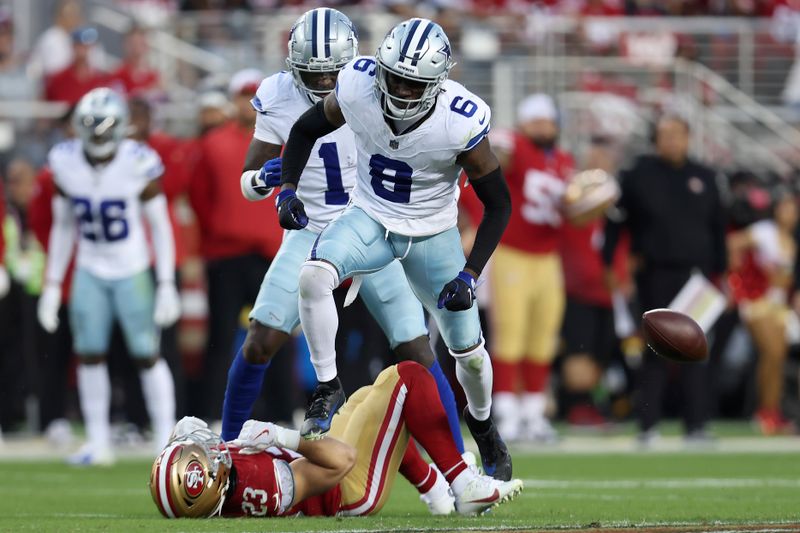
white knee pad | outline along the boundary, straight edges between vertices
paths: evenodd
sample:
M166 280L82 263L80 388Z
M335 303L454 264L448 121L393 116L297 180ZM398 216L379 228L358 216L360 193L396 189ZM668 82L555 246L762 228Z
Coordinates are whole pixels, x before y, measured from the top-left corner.
M480 373L482 370L484 365L488 363L488 352L485 347L485 341L482 339L480 344L472 350L468 352L463 352L459 353L449 350L450 354L455 358L458 365L464 369L472 373Z
M299 279L300 298L311 300L329 295L339 284L338 274L333 266L326 262L320 261L307 261L301 268Z

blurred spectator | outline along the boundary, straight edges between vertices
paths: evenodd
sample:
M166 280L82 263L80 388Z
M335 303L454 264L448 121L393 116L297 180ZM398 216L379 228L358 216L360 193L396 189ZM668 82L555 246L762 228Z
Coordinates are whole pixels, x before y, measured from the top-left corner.
M175 247L176 282L180 289L180 269L186 259L187 253L183 235L176 216L176 202L187 193L191 177L187 163L189 159L187 152L188 143L159 131L153 131L151 106L145 99L136 97L129 101L131 131L130 137L150 145L158 154L164 166L164 172L161 178L162 189L167 199ZM176 416L180 417L186 414L185 395L185 382L181 356L178 347L178 332L179 322L161 331L161 354L169 365L175 382Z
M604 282L604 267L601 255L605 223L604 219L597 219L581 225L565 222L560 249L563 266L567 299L562 335L564 342L564 356L561 364L562 406L568 422L575 425L597 426L606 423L608 393L598 393L604 371L609 365L618 345L612 305L612 296ZM616 173L616 163L609 140L594 138L584 168L599 168L611 174ZM617 247L613 263L613 270L625 288L622 293L629 294L631 289L628 271L628 240L626 234L622 243Z
M493 255L490 276L492 296L492 347L494 374L494 390L493 403L499 431L505 440L527 439L549 442L556 438L555 431L545 416L546 396L551 363L555 355L564 308L564 293L562 269L558 252L562 221L559 211L567 179L571 176L574 165L571 155L557 148L558 129L556 108L551 98L543 94L535 94L524 99L518 107L516 132L494 136L492 141L505 172L515 208L500 244ZM516 393L520 385L524 392L521 396Z
M162 96L162 91L158 71L149 65L147 56L149 51L148 34L144 28L134 25L128 32L125 37L123 62L110 76L109 86L121 93L130 96L146 97L152 99Z
M78 0L61 0L58 5L54 24L42 33L35 46L30 61L31 67L34 74L38 76L49 77L65 69L73 62L74 57L72 33L83 23L81 4Z
M270 202L249 202L241 194L239 187L235 185L240 176L246 153L252 137L256 113L250 102L264 76L257 70L247 69L234 74L228 89L235 108L235 116L224 124L210 130L199 140L199 160L192 174L190 198L200 225L202 237L201 252L206 261L208 292L209 327L204 374L206 381L204 388L206 405L203 414L214 421L220 419L227 374L234 351L234 340L243 308L252 304L272 258L277 253L282 237L282 231L278 224L276 211Z
M43 333L38 356L40 423L49 442L57 447L67 447L75 440L67 416L69 407L68 398L68 382L71 378L72 347L73 343L68 317L67 306L71 292L71 285L74 262L74 258L65 276L62 293L62 305L59 311L59 326L54 334ZM36 178L35 192L28 207L28 224L46 253L49 243L50 230L52 225L52 200L56 193L56 188L50 168L44 167L39 172ZM57 123L58 128L53 136L62 140L72 138L74 134L71 121L73 109L70 109Z
M200 95L199 102L200 109L198 117L198 125L199 133L201 137L214 128L226 122L229 118L231 114L231 104L227 97L223 93L215 91L211 91Z
M0 6L0 100L25 100L37 93L34 82L28 76L25 71L24 64L14 48L14 31L11 14L7 8Z
M0 353L4 353L2 366L3 382L0 386L3 390L2 404L11 409L11 421L21 418L27 397L35 394L38 372L35 364L38 342L43 336L36 319L36 300L41 288L44 268L44 255L27 222L27 211L35 190L35 170L28 160L18 158L9 163L6 187L6 213L2 223L2 231L5 243L5 264L11 280L10 291L0 304L3 308L0 312L4 332L0 344Z
M108 82L107 74L97 69L91 64L90 57L93 46L97 43L98 33L96 29L91 27L82 27L73 32L72 39L73 60L69 66L49 77L45 83L45 98L49 101L58 101L73 105L77 103L83 95L95 88L100 87Z
M758 409L754 418L763 434L769 435L794 431L793 425L784 416L781 410L784 379L784 369L788 352L787 330L788 306L788 292L793 280L793 271L797 254L794 234L798 220L797 198L790 190L779 185L773 192L772 212L769 218L755 223L742 230L728 234L731 269L729 283L739 307L740 316L748 328L758 353L756 376L758 395Z
M655 154L640 156L631 168L620 175L622 194L618 204L621 219L608 222L603 252L608 289L619 289L620 283L611 267L620 232L624 228L630 232L632 253L637 255L636 288L639 302L644 310L667 307L696 269L712 280L719 280L727 265L724 229L724 214L713 170L689 159L689 124L677 116L666 115L657 122L655 133ZM646 446L657 434L657 425L662 416L662 405L671 368L670 363L647 348L640 370L638 389L640 436L641 443ZM687 439L706 440L705 425L709 416L709 377L706 363L676 367L683 386L683 415Z

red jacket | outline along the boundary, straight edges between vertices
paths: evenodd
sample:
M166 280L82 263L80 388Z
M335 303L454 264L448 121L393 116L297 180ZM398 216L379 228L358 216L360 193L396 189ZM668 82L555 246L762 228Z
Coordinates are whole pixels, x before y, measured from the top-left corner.
M90 68L85 75L79 75L77 70L74 64L61 71L50 76L45 83L45 99L49 101L65 102L71 105L77 104L80 98L93 89L104 86L109 81L108 76L104 73Z
M175 213L175 201L188 191L191 178L191 170L189 166L190 157L188 153L189 142L158 132L150 135L146 141L157 153L161 159L165 169L162 179L162 189L168 201L169 213L173 231L176 259L176 267L180 267L187 256L187 247Z
M28 222L31 229L42 246L47 251L49 244L50 231L53 219L52 214L52 200L56 193L56 189L51 170L45 166L37 176L37 191L28 208ZM62 282L62 302L66 303L69 297L74 266L74 254Z
M256 253L268 258L274 258L281 243L283 231L279 226L274 202L270 200L255 202L248 201L242 195L240 187L241 170L253 133L252 127L244 127L233 120L209 131L196 143L195 152L196 163L191 176L190 200L199 222L202 234L201 252L204 258L210 260L234 257Z

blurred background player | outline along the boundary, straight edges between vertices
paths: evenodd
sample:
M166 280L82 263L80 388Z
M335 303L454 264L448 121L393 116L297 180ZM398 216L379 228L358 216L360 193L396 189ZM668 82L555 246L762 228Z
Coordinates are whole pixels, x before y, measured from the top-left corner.
M129 123L127 106L120 96L107 88L99 88L82 97L72 119L78 139L64 141L50 150L49 163L57 190L53 203L53 218L44 289L38 305L39 321L48 332L55 331L59 322L58 313L61 301L61 285L78 234L76 268L69 310L75 351L81 359L78 369L78 388L89 442L70 460L82 464L104 464L112 461L109 417L110 387L106 359L112 325L116 319L121 325L129 352L138 360L143 391L154 432L154 443L159 448L166 442L174 419L174 389L169 367L158 355L159 328L173 324L180 315L179 298L174 281L175 265L174 246L165 197L162 193L159 179L164 171L161 161L149 147L125 138ZM143 219L147 220L151 232L156 261L156 289L149 270L150 260Z
M608 221L603 251L607 285L612 292L622 286L611 266L621 230L626 229L631 235L631 253L636 256L638 269L635 273L637 297L642 309L666 308L696 269L711 280L719 282L728 265L725 238L725 217L714 171L689 157L690 125L680 116L668 114L660 117L654 129L655 154L638 157L632 167L620 174L621 196L618 203L620 218ZM658 434L657 425L662 417L662 408L671 366L669 362L648 348L645 352L639 374L639 424L641 445L649 445ZM678 366L683 395L682 410L686 436L690 441L701 442L709 439L705 427L710 414L710 398L708 368L706 363Z
M282 188L277 200L280 223L287 229L300 230L308 224L308 216L295 190L316 141L347 123L355 134L359 154L356 186L349 206L320 235L300 273L300 314L319 384L302 429L305 435L324 434L345 397L337 378L335 341L338 319L332 292L342 281L354 275L378 271L398 258L417 297L435 318L447 346L457 362L456 373L469 401L463 415L478 445L485 471L505 481L511 477L511 458L491 418L492 365L484 344L474 292L475 282L495 248L508 221L511 205L508 189L487 137L491 111L481 99L447 78L453 65L449 40L440 26L426 19L412 19L396 25L384 39L375 57L358 57L339 72L336 90L308 111L294 124L284 152ZM469 259L465 260L457 227L456 187L463 167L485 209Z
M517 108L517 132L502 132L492 138L511 190L513 208L509 224L493 257L490 277L492 296L491 322L494 375L493 403L499 430L504 439L553 442L557 435L545 414L550 366L555 356L565 304L563 276L559 251L562 223L561 205L567 181L574 170L572 155L557 148L558 130L556 106L547 94L533 94L524 99Z
M261 387L266 366L300 323L298 306L298 274L321 230L346 207L355 181L357 155L352 130L346 125L316 143L297 192L307 208L310 222L306 228L286 233L280 250L265 277L251 313L248 335L229 372L223 419L222 438L229 439L235 437L250 414ZM242 193L248 200L257 201L267 198L280 181L280 152L289 135L290 128L297 118L334 89L339 69L357 55L357 38L351 21L339 11L320 8L304 13L292 27L289 44L288 71L276 74L263 81L252 102L257 111L256 130L245 160L241 181ZM458 448L464 451L453 392L430 348L422 308L408 284L400 263L394 262L381 271L364 277L359 293L385 333L398 359L418 361L430 369L436 379ZM315 47L319 27L326 37L327 45Z
M773 187L771 217L754 223L740 231L729 233L727 240L731 263L729 281L734 297L738 304L740 315L752 337L757 350L756 376L758 404L755 420L761 432L767 435L794 432L794 423L786 419L781 409L784 385L784 369L789 348L787 338L787 321L789 314L788 292L793 282L793 272L797 256L797 245L794 234L798 221L797 198L790 188L780 185Z
M335 417L329 435L316 440L302 439L299 432L268 423L251 420L246 422L238 439L226 444L199 419L187 418L176 424L175 437L155 461L151 470L150 487L154 503L167 518L226 516L276 517L297 515L312 516L364 516L378 513L387 501L398 469L417 488L435 483L435 489L451 502L446 511L470 516L481 513L512 498L522 490L522 481L518 479L503 482L481 474L464 462L455 445L432 376L419 364L408 361L383 369L373 384L356 391ZM423 461L411 437L426 450L443 476ZM192 475L204 476L205 470L212 474L200 483L193 483Z
M235 339L243 310L248 308L280 246L282 233L274 211L269 205L247 201L236 186L253 134L257 114L250 102L264 77L257 69L246 69L233 74L227 90L233 103L233 116L221 124L210 128L195 145L197 156L193 163L189 193L192 207L197 216L201 234L201 254L205 260L208 297L208 335L203 366L204 402L200 409L211 420L220 420L226 385L226 373L235 349ZM276 383L275 398L289 398L291 362L288 356L282 367L273 369L281 378ZM286 420L292 418L289 412L280 418Z

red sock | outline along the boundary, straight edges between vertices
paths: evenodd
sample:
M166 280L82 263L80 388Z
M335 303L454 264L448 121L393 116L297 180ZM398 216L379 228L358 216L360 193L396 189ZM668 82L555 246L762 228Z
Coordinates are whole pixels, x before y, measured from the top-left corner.
M526 360L522 362L522 371L524 379L525 391L533 393L544 392L549 381L550 367L550 363L539 363L532 361Z
M408 444L406 452L402 460L399 471L421 494L428 492L434 485L436 478L435 472L424 460L418 450L415 442L412 438Z
M516 386L517 376L519 372L519 363L514 363L503 361L497 358L492 358L493 376L493 392L516 392Z
M405 360L397 365L400 376L407 389L403 410L403 419L411 435L426 450L449 483L460 473L467 468L454 443L444 408L441 403L435 381L430 373L420 364Z

